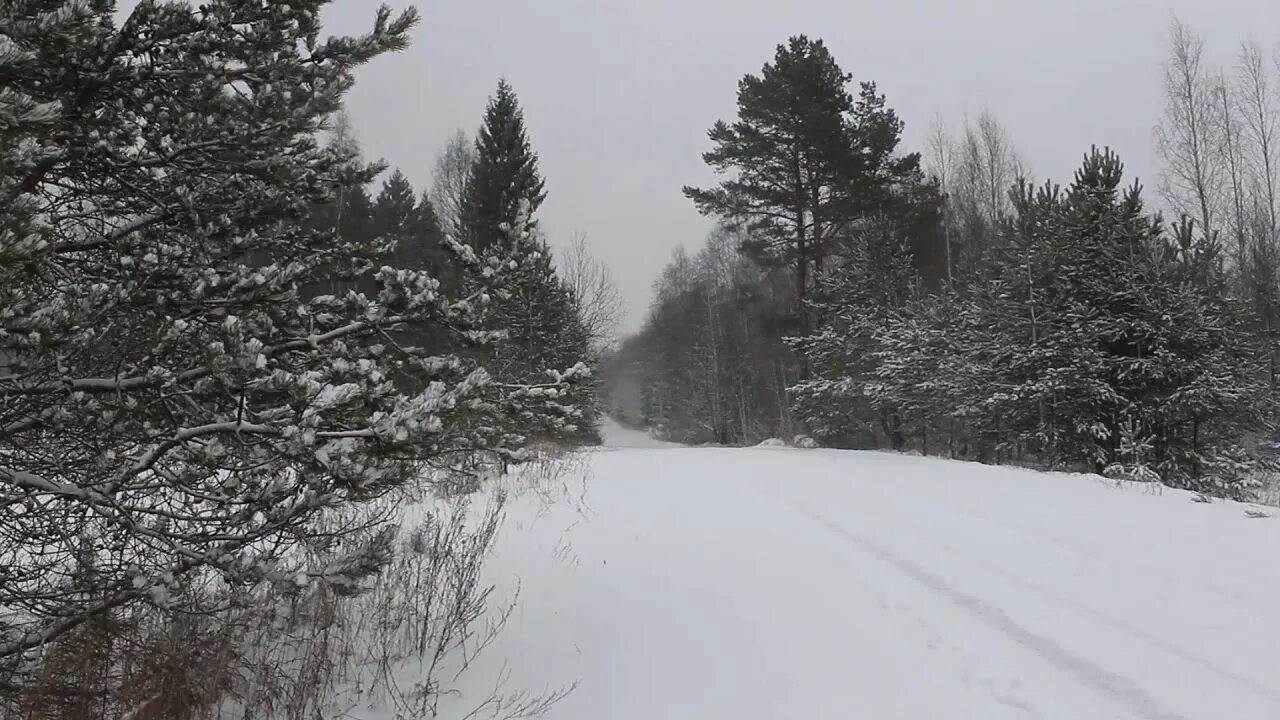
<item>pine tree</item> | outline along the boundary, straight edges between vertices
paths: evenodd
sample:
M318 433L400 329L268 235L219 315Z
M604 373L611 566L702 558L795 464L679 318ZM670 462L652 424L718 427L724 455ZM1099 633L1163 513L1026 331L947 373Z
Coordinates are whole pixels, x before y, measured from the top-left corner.
M1122 190L1123 166L1113 152L1096 150L1088 156L1065 195L1047 187L1035 194L1025 189L1014 197L1015 216L1006 229L1006 241L989 283L969 290L975 323L969 331L966 366L982 375L974 384L974 419L981 434L994 437L997 452L1129 477L1160 478L1167 483L1231 495L1247 494L1249 471L1257 457L1246 441L1250 432L1265 431L1269 414L1260 367L1242 329L1240 311L1226 295L1216 239L1196 235L1188 222L1171 232L1145 210L1138 185Z
M367 178L355 173L349 173L340 178L333 196L314 205L310 214L304 221L308 229L319 232L334 232L346 247L368 247L368 257L335 257L328 267L326 277L306 285L303 293L306 298L327 294L342 295L351 290L371 293L376 288L370 278L359 279L354 277L363 261L373 262L375 250L370 244L376 235L372 223L372 200L367 189ZM329 147L344 158L355 164L361 157L360 146L350 119L342 109L335 115L329 131Z
M376 259L375 264L427 272L439 283L442 290L452 293L459 292L458 270L448 249L433 208L425 195L417 196L407 177L397 168L384 182L382 188L369 211L369 231L386 249L386 254ZM401 344L434 352L465 349L438 330L432 322L407 322L404 327L390 334ZM397 386L406 391L421 391L429 381L408 370L396 373Z
M684 188L685 193L703 213L751 230L746 247L767 267L791 267L794 284L799 335L807 335L811 328L809 302L812 287L836 248L835 241L853 221L878 212L895 184L919 171L919 155L896 155L902 124L872 83L863 83L856 101L846 88L851 76L840 68L822 41L799 35L777 48L773 62L765 65L759 75L746 75L738 85L738 119L732 123L718 121L707 134L716 147L702 157L717 173L733 175L712 189Z
M482 261L465 245L452 246L474 296L446 296L430 272L375 264L377 245L310 216L316 207L347 207L337 196L369 183L381 170L319 139L360 64L405 46L416 14L379 10L370 35L319 40L322 1L217 0L200 5L141 3L118 29L110 2L65 3L13 0L0 15L0 198L0 345L8 357L0 382L0 506L39 508L0 516L0 696L39 673L40 650L87 622L126 605L167 607L178 584L207 573L233 585L353 582L353 576L306 575L298 545L322 546L327 516L421 478L422 463L463 454L519 459L526 426L562 422L560 400L573 373L547 374L538 385L499 383L467 358L403 347L387 338L416 322L461 343L496 340L482 328L484 298L502 293L513 258ZM376 293L306 294L336 268L377 285ZM385 561L385 546L348 547L346 567L369 573ZM409 371L428 381L420 392L403 392L389 378ZM74 571L85 544L97 551L91 577Z
M807 337L797 338L793 345L808 359L812 376L792 388L794 409L815 437L829 445L849 447L874 447L884 439L899 450L905 443L899 410L882 394L874 396L867 385L876 382L876 353L880 349L878 335L894 312L919 296L921 287L910 249L910 234L903 227L883 218L865 225L861 231L845 242L837 267L823 277L821 291L824 299L817 307L823 319L818 331Z
M946 290L936 295L914 298L904 306L890 313L888 318L876 329L871 357L873 369L863 387L863 394L872 405L896 421L892 430L898 434L897 448L902 449L911 438L917 439L922 453L945 452L956 458L963 440L963 392L970 387L965 377L967 368L960 367L963 356L961 336L953 331L958 325L956 297Z
M963 335L972 390L968 399L970 426L979 458L989 461L1031 455L1054 467L1069 450L1063 447L1065 428L1074 418L1069 403L1093 396L1101 387L1074 369L1096 365L1093 346L1078 334L1079 328L1066 322L1075 301L1070 271L1062 269L1070 262L1072 243L1066 234L1068 208L1058 187L1048 184L1035 188L1023 181L1010 192L1014 216L996 226L997 242L988 249L986 271L965 283L968 302L972 305L963 316L968 323L956 330Z
M523 202L527 203L529 216L535 214L546 196L545 183L538 168L538 159L530 144L524 125L523 114L513 88L503 79L487 107L483 122L476 139L475 163L468 177L460 211L461 238L479 252L484 252L502 237L502 227L515 221Z

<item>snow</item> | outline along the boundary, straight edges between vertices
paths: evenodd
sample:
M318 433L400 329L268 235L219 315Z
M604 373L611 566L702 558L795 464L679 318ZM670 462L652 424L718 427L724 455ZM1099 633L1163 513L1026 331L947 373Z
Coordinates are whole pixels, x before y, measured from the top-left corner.
M501 597L520 596L507 628L462 678L463 693L445 699L455 709L474 707L506 672L506 688L544 692L578 683L548 716L568 720L646 718L898 718L1235 720L1280 719L1280 519L1249 519L1245 504L1195 503L1187 493L1113 484L1093 476L1042 473L888 454L798 449L699 449L663 446L642 434L609 426L606 449L587 453L577 475L586 492L551 504L527 496L513 503L490 567Z
M605 439L605 447L614 449L625 448L668 448L681 447L677 444L659 440L642 430L631 429L622 425L612 418L605 417L602 422L602 434Z

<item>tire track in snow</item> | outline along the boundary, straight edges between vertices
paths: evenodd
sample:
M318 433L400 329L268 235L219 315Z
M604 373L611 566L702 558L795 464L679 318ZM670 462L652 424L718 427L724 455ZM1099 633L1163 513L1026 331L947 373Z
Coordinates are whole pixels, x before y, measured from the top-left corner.
M1088 549L1076 541L1068 539L1044 528L1013 521L1001 516L985 513L946 497L940 502L936 501L939 508L944 507L956 516L962 516L978 523L985 528L996 528L1017 536L1031 537L1038 541L1054 546L1067 553L1088 560L1112 559L1099 551ZM1186 577L1158 571L1138 564L1127 564L1123 571L1132 575L1143 575L1157 579L1167 585L1176 585L1187 590L1212 594L1224 600L1234 603L1251 603L1249 598L1211 583L1188 583ZM1254 610L1260 613L1271 612L1270 608L1255 605ZM1265 688L1262 692L1270 694Z
M916 532L913 537L937 550L957 557L989 574L1080 615L1087 617L1117 632L1181 660L1208 674L1214 675L1272 702L1280 703L1280 693L1249 678L1225 668L1142 629L1124 623L1118 619L1093 607L1078 602L1009 571L977 555L959 550L955 546ZM815 517L815 519L830 528L834 523ZM1029 533L1024 533L1029 537L1035 537Z
M1132 679L1108 670L1088 659L1070 652L1053 640L1036 634L1019 624L1002 609L992 605L978 597L964 593L919 565L818 515L813 515L782 500L753 489L753 493L779 504L825 528L859 550L867 553L972 615L981 622L1042 659L1047 663L1099 694L1125 705L1147 720L1193 720L1187 716L1167 709Z
M1195 672L1212 676L1234 687L1235 691L1253 695L1280 711L1280 691L1183 646L1175 641L1128 623L1105 610L1081 602L992 562L991 558L976 554L920 528L915 528L909 535L914 541L928 546L930 550L948 554L994 577L1128 638L1134 642L1162 653L1194 668ZM1046 544L1072 556L1093 560L1102 558L1102 554L1051 533L976 510L966 505L944 499L934 505L944 512L935 520L946 523L952 536L963 537L970 530L968 523L1007 534L1011 545L1029 541ZM1210 586L1188 583L1186 578L1140 566L1126 565L1111 570L1158 579L1163 585L1177 587L1181 593L1194 592L1228 600L1243 612L1246 607L1264 618L1269 610L1245 597ZM756 492L775 502L786 505L793 511L831 527L833 522L770 492L755 488ZM920 503L926 499L893 493L894 497L904 503ZM941 527L935 522L929 529L937 530Z

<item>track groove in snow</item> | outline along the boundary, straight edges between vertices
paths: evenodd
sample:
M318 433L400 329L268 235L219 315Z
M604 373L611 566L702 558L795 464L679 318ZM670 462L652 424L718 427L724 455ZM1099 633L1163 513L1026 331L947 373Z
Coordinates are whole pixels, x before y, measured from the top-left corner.
M1185 716L1170 712L1159 707L1155 700L1131 679L1107 670L1084 658L1072 654L1050 639L1035 634L1020 625L1001 609L980 598L966 594L952 587L945 581L914 563L819 516L811 516L813 520L861 550L871 554L893 568L936 593L952 604L971 613L994 630L1003 634L1012 641L1028 649L1053 666L1077 679L1082 685L1129 706L1143 717L1152 720L1188 720ZM1030 709L1028 705L1018 703L1022 707Z
M520 584L519 604L510 626L469 678L475 689L456 697L459 709L488 689L502 662L513 670L509 686L538 690L578 682L579 688L550 715L557 718L815 718L1037 720L1276 720L1280 713L1280 522L1244 519L1242 505L1194 505L1184 493L1149 494L1089 479L882 454L778 449L693 449L665 446L641 434L610 429L616 447L586 454L586 511L570 499L549 508L527 497L513 507L491 568L501 594Z

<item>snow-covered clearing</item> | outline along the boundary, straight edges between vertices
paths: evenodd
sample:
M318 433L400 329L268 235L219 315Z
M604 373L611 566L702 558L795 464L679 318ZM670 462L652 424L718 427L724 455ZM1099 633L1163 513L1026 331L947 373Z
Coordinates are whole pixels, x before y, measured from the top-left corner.
M1280 718L1280 518L1246 518L1247 505L1199 504L1182 492L1116 487L1102 480L883 454L777 448L705 449L662 447L642 435L612 428L613 446L587 454L585 492L549 505L531 496L514 502L490 567L501 597L519 587L519 602L503 634L462 680L468 692L448 698L451 709L475 706L505 671L508 689L550 690L577 682L577 688L548 715L571 720L637 718L978 718L1240 720Z
M605 439L606 449L641 449L680 448L680 445L656 439L644 431L628 428L618 423L614 420L606 417L602 424L602 433Z

